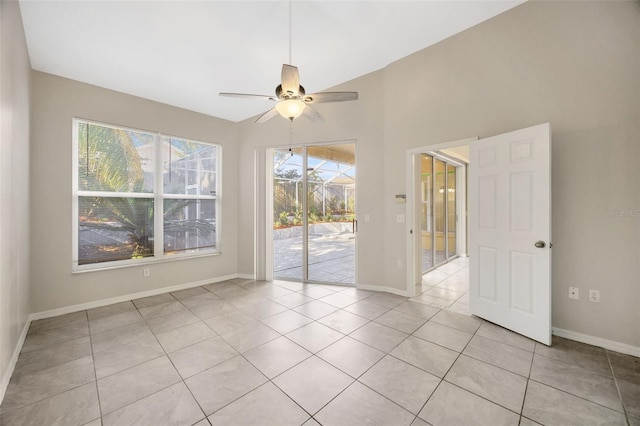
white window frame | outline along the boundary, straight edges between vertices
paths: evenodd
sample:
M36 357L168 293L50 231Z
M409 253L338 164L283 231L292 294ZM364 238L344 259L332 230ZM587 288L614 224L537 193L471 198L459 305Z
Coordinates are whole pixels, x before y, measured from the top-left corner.
M76 273L113 269L202 257L221 255L220 247L222 178L222 146L218 144L165 134L155 131L151 131L104 123L86 119L74 117L72 123L72 273ZM117 260L83 265L79 265L79 216L79 198L87 196L105 196L105 194L114 197L154 199L154 249L153 256L136 259ZM154 136L154 191L149 193L88 191L83 191L78 189L79 179L78 170L79 152L78 128L79 122L121 130L147 134ZM201 144L208 144L216 147L215 171L216 176L215 195L164 194L163 181L163 168L162 147L164 139L172 139ZM183 199L214 200L215 222L216 226L215 239L215 247L167 254L164 253L164 201L169 199Z

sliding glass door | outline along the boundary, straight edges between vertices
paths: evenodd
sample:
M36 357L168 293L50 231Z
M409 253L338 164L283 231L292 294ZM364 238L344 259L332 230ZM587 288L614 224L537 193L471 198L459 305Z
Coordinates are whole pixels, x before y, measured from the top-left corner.
M312 145L290 149L275 149L273 161L273 250L274 278L316 282L355 284L355 235L357 228L355 217L355 144L335 144L331 145Z
M457 199L456 186L458 165L451 164L446 159L438 157L436 153L429 153L420 155L421 165L420 173L421 195L421 232L422 272L424 273L447 262L457 255Z

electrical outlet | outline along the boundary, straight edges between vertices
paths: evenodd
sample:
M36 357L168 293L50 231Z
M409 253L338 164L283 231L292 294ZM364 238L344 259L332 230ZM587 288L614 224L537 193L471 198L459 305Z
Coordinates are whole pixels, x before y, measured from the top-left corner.
M402 269L403 267L403 261L402 259L398 259L397 262L397 267L398 269Z
M579 289L576 287L569 287L568 294L569 299L579 300Z
M397 223L403 223L405 222L405 218L404 214L397 214Z
M151 275L151 273L150 268L144 268L143 271L143 276L146 277L150 277Z
M598 290L594 290L590 289L589 292L589 300L590 302L599 303L600 301L600 295Z

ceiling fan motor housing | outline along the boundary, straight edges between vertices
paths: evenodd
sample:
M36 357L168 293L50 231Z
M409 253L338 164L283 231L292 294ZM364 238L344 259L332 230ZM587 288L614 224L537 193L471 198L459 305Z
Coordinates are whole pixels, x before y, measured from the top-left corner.
M293 93L289 92L284 92L280 83L276 88L275 92L278 99L282 99L282 100L302 97L306 93L304 88L301 84L300 86L299 84L298 95L294 95Z

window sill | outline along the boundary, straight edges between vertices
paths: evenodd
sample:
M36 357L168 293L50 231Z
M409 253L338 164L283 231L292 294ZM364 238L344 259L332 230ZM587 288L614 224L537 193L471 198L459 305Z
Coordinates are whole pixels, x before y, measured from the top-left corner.
M81 265L83 266L75 265L72 266L72 275L103 271L136 267L140 267L186 260L218 256L223 254L219 251L208 251L210 252L191 254L193 253L178 254L165 256L161 259L156 259L152 257L131 261L131 260L107 262L101 264Z

